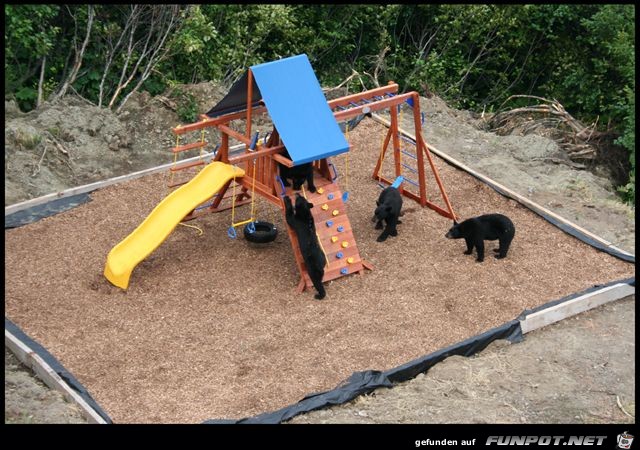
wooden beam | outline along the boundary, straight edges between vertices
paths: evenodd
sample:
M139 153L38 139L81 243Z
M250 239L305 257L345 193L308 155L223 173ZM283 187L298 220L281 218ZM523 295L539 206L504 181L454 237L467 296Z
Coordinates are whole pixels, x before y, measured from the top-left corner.
M246 111L241 111L217 117L194 123L176 127L172 129L173 133L178 135L186 133L190 131L198 130L204 128L218 126L218 125L228 123L233 120L242 119L246 117ZM260 106L253 109L253 113L257 114L266 112L267 110L265 106Z
M261 195L268 201L276 206L280 209L282 208L282 201L279 196L274 195L270 188L262 183L255 180L255 187L253 184L254 180L246 176L240 179L240 184L250 192L255 189L255 192Z
M253 86L253 74L251 68L247 72L247 97L246 120L246 128L245 137L250 141L247 143L246 150L249 151L249 147L251 142L251 130L252 106Z
M88 422L96 424L103 424L108 423L73 389L38 355L29 347L5 328L5 347L9 349L24 365L33 370L44 383L51 388L60 392L68 401L77 405L81 412Z
M294 164L292 160L283 156L283 155L278 154L274 154L272 157L274 160L288 167L294 167Z
M217 126L217 128L224 133L247 145L250 145L251 141L251 139L225 125L221 124Z
M551 324L612 301L621 299L635 294L635 287L627 284L621 283L606 287L594 292L589 293L530 314L520 321L523 334L534 330Z
M333 109L342 106L352 106L351 102L355 103L363 100L372 98L376 96L382 96L386 94L396 94L398 91L398 84L394 83L387 84L388 85L358 93L345 96L332 100L327 102L330 108Z
M228 159L228 163L233 165L238 164L242 162L251 160L256 158L263 157L271 155L273 157L279 156L277 154L283 151L285 146L280 145L279 146L267 148L248 153L245 153L239 156L233 157Z
M411 93L399 95L393 97L369 103L359 106L355 106L349 109L334 112L334 119L339 122L364 114L363 109L367 108L369 113L370 112L376 111L398 105L402 103L412 96Z
M416 142L416 149L418 165L418 170L419 188L421 201L427 201L425 168L424 165L424 155L429 153ZM414 121L414 129L417 130L417 134L421 135L421 121L419 105L419 95L415 92L412 98L414 104L412 109ZM452 213L452 209L446 198L446 202Z

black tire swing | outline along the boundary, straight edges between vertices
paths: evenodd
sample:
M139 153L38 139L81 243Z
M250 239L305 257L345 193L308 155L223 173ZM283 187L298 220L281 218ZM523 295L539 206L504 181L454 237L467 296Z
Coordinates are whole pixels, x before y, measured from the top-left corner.
M277 236L277 229L275 225L269 222L263 221L256 221L248 223L245 227L243 231L245 239L254 243L268 243L274 241Z

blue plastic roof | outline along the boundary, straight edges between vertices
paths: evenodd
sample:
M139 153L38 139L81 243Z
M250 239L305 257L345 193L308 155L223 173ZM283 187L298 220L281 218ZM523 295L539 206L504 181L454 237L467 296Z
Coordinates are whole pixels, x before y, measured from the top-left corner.
M297 165L347 152L349 146L334 117L306 54L302 54L272 62L265 63L250 67L270 116L293 162Z

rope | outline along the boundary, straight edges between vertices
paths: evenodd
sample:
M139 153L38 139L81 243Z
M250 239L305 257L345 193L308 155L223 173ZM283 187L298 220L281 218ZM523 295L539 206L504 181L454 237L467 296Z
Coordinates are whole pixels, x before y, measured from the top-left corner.
M329 263L329 261L326 253L322 245L320 237L316 231L316 237L317 235L318 242L325 258L326 263L325 267L328 267Z
M204 143L205 141L205 130L203 127L201 130L201 143L205 144ZM199 159L201 162L203 158L204 146L201 146L200 149L199 155ZM205 166L203 164L200 169L200 170L204 169ZM203 119L204 122L207 119Z
M232 210L231 226L228 233L231 238L231 230L238 226L253 222L255 221L255 210L256 212L255 203L255 193L256 171L256 161L254 157L253 162L253 173L251 201L251 216L249 219L236 223L235 220L235 207L236 199L235 190L237 182L234 181L233 189Z
M170 183L168 184L172 185L174 181L175 172L171 171L170 172ZM177 163L177 157L178 153L176 151L174 154L173 163L172 167L175 167ZM176 135L176 147L178 147L180 142L180 135Z
M203 234L203 230L200 228L194 225L187 224L180 222L179 225L196 229L197 231L198 229L198 236L204 235Z

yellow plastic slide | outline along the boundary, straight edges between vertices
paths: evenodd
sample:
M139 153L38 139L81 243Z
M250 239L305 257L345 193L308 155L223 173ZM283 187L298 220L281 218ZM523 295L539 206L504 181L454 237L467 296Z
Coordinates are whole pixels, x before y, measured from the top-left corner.
M170 194L160 202L139 226L128 236L113 248L108 255L104 273L105 277L113 284L123 289L128 288L130 276L134 268L160 245L181 221L186 216L196 207L210 198L216 193L230 180L244 175L244 170L222 162L214 161L202 169L193 179Z

